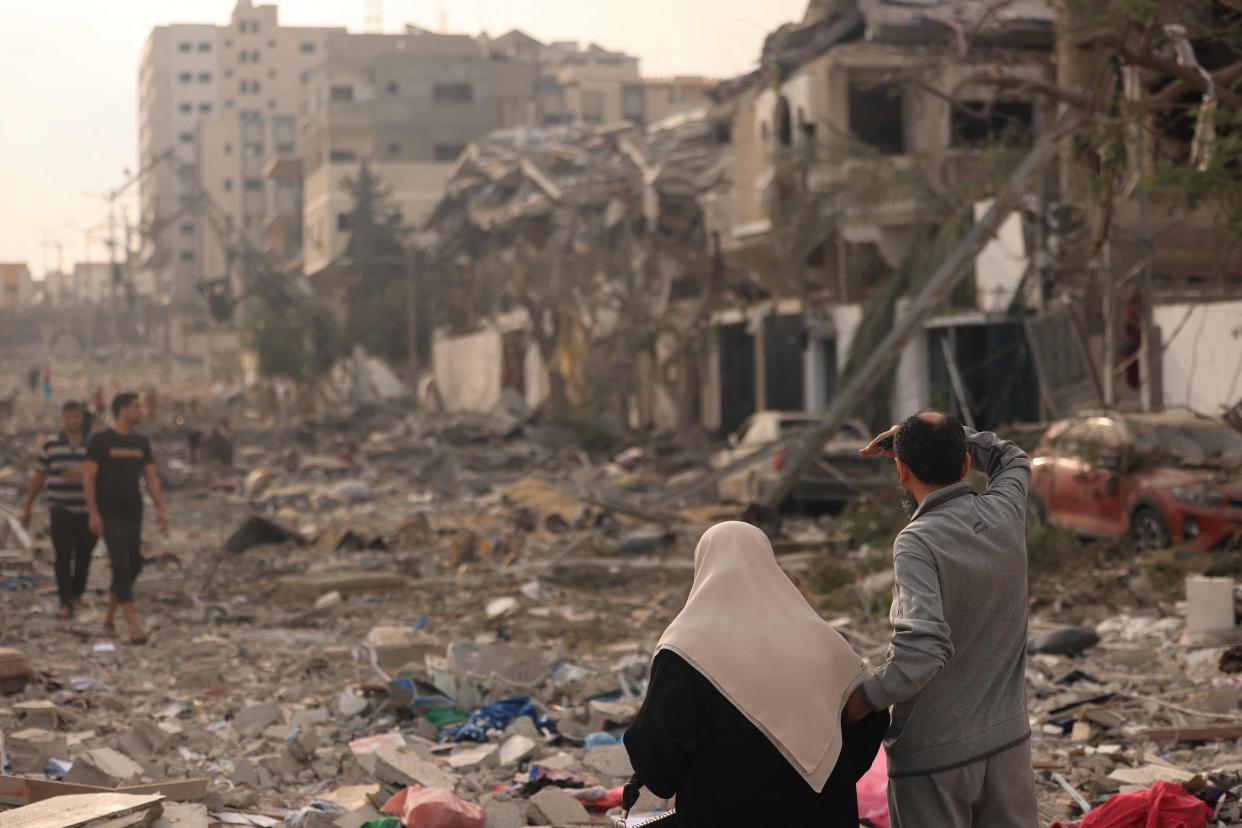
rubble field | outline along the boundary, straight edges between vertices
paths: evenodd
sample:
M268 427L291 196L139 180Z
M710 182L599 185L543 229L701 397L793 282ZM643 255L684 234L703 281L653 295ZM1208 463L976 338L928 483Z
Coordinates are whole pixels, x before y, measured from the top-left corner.
M635 506L679 478L707 469L707 458L660 439L596 455L583 450L572 431L540 422L512 403L486 416L417 415L406 403L380 402L334 417L289 417L278 424L262 405L238 398L213 404L212 416L229 418L233 464L192 463L176 420L175 382L150 427L170 509L173 533L147 536L137 600L152 640L142 647L104 635L101 621L109 574L102 546L96 550L86 605L73 620L58 621L45 509L26 536L15 521L47 411L21 405L0 432L0 689L14 692L0 697L0 808L42 808L30 824L193 827L221 825L355 828L382 817L417 824L509 826L611 824L631 769L619 738L640 705L653 646L689 590L693 545L708 524L736 516L736 505L705 503L654 516ZM1162 554L1139 560L1119 549L1087 545L1052 531L1031 532L1032 634L1028 681L1041 825L1075 820L1113 795L1174 781L1212 804L1220 825L1242 825L1242 652L1233 638L1233 559ZM870 660L882 658L889 631L887 545L901 520L895 504L882 498L815 519L790 516L775 544L781 563L812 602ZM645 792L637 811L650 814L669 806Z

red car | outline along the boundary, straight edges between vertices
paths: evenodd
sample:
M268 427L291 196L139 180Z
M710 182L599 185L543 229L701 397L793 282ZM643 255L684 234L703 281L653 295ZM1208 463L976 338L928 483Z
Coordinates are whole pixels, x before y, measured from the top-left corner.
M1036 522L1045 521L1084 535L1107 537L1128 537L1138 552L1173 546L1205 552L1242 544L1242 435L1222 421L1182 414L1097 413L1060 421L1052 425L1034 456L1029 518Z

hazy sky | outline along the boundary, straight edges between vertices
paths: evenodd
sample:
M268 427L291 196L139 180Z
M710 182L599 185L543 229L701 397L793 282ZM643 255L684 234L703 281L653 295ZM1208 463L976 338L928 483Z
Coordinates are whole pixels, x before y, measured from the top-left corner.
M119 184L136 159L136 78L141 48L152 25L173 22L227 22L235 0L0 0L0 54L7 70L0 75L0 261L26 260L36 275L43 275L45 238L63 243L66 265L84 257L84 229L100 224L104 214L99 194ZM449 31L500 34L516 26L541 39L592 40L639 56L644 75L695 74L725 77L751 70L756 64L765 33L801 15L807 0L517 0L384 0L385 30L397 30L407 22L436 29L442 13ZM362 31L367 0L285 0L279 3L282 24L343 25ZM92 247L93 259L107 258L99 236ZM47 265L56 268L56 248L48 248Z

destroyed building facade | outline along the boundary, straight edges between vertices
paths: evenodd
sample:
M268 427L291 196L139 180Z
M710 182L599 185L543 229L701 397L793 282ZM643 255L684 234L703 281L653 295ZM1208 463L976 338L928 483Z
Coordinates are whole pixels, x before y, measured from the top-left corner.
M681 246L687 267L697 259L710 276L670 303L640 357L623 352L607 372L629 384L613 411L630 426L682 427L691 424L730 434L755 410L822 411L856 365L968 226L982 215L1009 172L1057 119L1058 101L1046 92L1064 81L1056 9L1046 1L1009 4L994 14L970 2L920 8L876 0L869 2L811 3L803 20L772 33L754 74L718 84L711 105L648 128L650 138L694 120L716 135L714 180L699 183L691 206L696 227ZM1202 403L1213 411L1229 402L1192 365L1213 363L1211 353L1235 352L1237 335L1208 322L1237 310L1236 240L1223 237L1211 211L1179 209L1172 198L1129 190L1110 215L1109 261L1102 269L1079 187L1065 178L1065 162L1038 175L1022 202L975 258L972 275L906 348L870 418L884 420L930 405L957 412L980 427L1061 415L1083 404L1140 403L1141 376L1167 373L1179 379L1149 392L1146 406ZM464 212L478 229L486 226L503 175L527 176L534 194L517 205L564 229L596 221L599 205L567 201L528 174L544 172L547 136L510 137L504 173L485 166L487 144L458 171L442 207ZM530 315L493 322L453 318L437 341L438 365L463 359L485 376L486 392L447 396L451 406L491 405L506 387L540 404L546 382L529 380L520 331L539 329ZM1183 333L1185 317L1213 330L1210 340L1174 335L1151 349L1137 346L1117 307L1133 317L1138 306L1135 272L1147 266L1157 287L1146 302L1164 335ZM448 296L463 296L483 261L462 238L434 263ZM1104 377L1105 341L1114 356L1134 355L1123 382ZM605 127L598 134L563 137L566 158L613 134ZM660 236L626 236L644 256ZM457 334L488 342L481 362ZM1099 273L1116 273L1116 288L1106 302ZM625 151L618 142L608 161L624 171ZM667 378L696 391L669 396ZM660 169L666 176L683 162L674 154ZM538 377L568 370L535 363ZM612 268L610 277L626 285L625 268ZM544 353L574 351L567 339ZM444 231L446 212L436 211L435 229ZM482 175L498 186L466 186ZM568 256L556 266L569 270L579 266ZM1168 149L1153 141L1148 156ZM550 276L546 261L533 269Z

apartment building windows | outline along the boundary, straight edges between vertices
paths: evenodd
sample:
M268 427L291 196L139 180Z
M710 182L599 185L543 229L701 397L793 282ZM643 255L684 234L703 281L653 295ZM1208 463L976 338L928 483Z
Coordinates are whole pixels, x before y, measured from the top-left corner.
M244 182L244 190L251 192L262 191L263 187L263 180L260 178L247 178Z
M194 225L191 223L182 223L179 228L181 234L187 236L194 235Z
M352 86L340 85L335 85L330 88L329 97L332 102L350 102L354 100L354 91Z
M178 109L180 113L185 114L191 114L193 111L193 104L186 102L179 104Z
M187 42L180 42L178 45L178 52L183 53L188 53L192 51L193 46L191 42L185 41Z
M329 152L329 161L335 163L349 163L357 160L357 156L353 151L345 150L338 150L334 149Z
M622 89L622 113L624 118L640 123L646 120L646 88L640 84L625 84Z
M230 178L225 178L222 183L223 189L226 192L232 192L233 188L233 180Z
M296 129L294 117L283 116L272 119L272 137L276 152L287 153L295 151L296 145Z
M388 156L395 157L401 154L401 145L398 143L390 143L387 148Z
M195 139L194 134L190 132L183 132L179 134L179 141L184 144L192 144Z
M581 93L582 117L585 122L595 124L603 123L604 118L604 98L603 91L599 89L584 89Z
M312 42L302 42L300 45L299 50L301 54L311 54L315 52L315 44Z
M181 83L188 83L192 82L193 78L192 73L188 72L183 72L178 74L178 81Z
M193 262L195 257L193 251L189 250L185 250L180 253L180 258L182 262L189 263Z
M350 213L338 213L336 217L336 222L337 230L341 232L347 232L350 228Z
M444 84L434 84L433 89L433 101L440 104L453 103L471 103L473 99L473 86L468 83L448 83Z
M210 42L203 41L198 43L198 51L201 53L206 53L211 50L211 46Z
M207 72L201 72L198 77L199 82L204 83L209 83L211 80L211 73Z
M386 91L388 94L395 95L399 93L399 84L394 81L390 81L386 83Z
M436 144L433 149L433 156L435 161L446 163L455 161L460 155L464 149L464 146L460 144Z
M211 103L204 102L199 104L199 112L203 114L210 114L213 108Z

